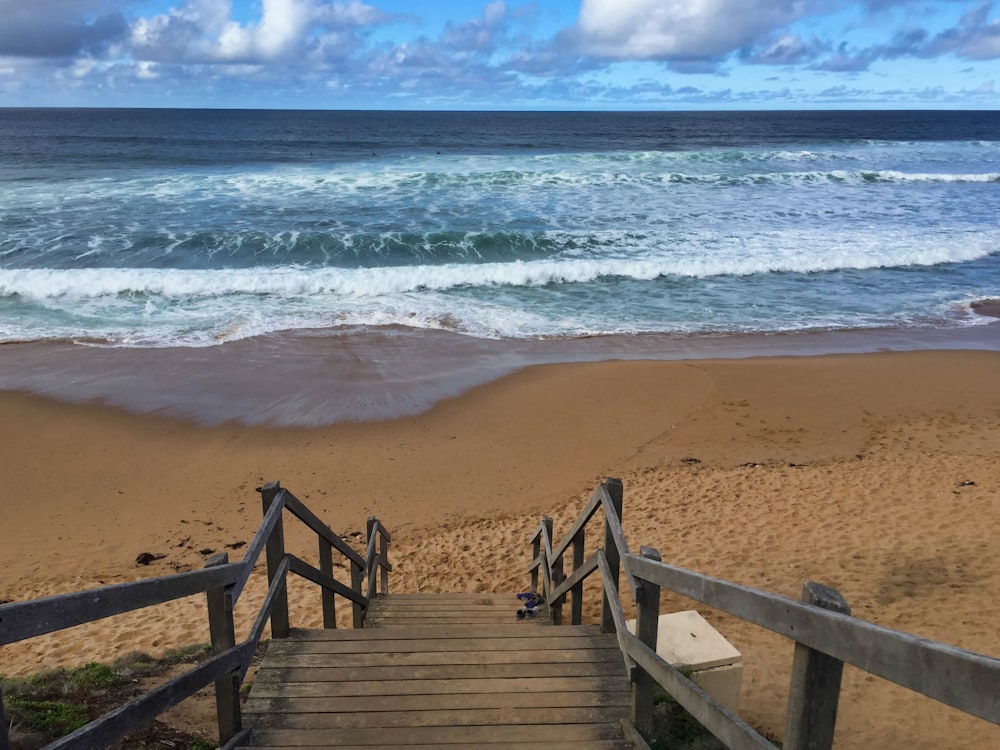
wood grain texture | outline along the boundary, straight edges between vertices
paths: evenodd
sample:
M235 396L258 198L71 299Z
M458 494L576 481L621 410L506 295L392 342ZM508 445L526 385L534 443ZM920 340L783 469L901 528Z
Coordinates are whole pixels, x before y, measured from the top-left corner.
M523 604L513 595L430 595L376 596L365 630L293 630L287 640L272 641L244 710L246 724L255 728L246 747L499 747L530 744L551 747L623 749L633 747L623 739L620 722L628 716L631 696L621 653L613 636L601 635L596 626L546 627L547 615L520 621L513 615Z

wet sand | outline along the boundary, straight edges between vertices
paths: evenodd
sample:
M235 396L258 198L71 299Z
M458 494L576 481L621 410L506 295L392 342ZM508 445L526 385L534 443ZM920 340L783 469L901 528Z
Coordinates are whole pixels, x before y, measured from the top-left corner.
M256 485L277 478L343 534L361 530L367 515L378 515L394 533L392 586L399 591L519 591L527 586L528 537L543 513L554 516L559 535L603 476L619 476L625 484L624 527L632 547L655 545L669 562L795 598L807 578L839 588L858 617L1000 657L1000 387L1000 353L993 351L917 351L823 356L575 363L534 366L468 389L416 415L313 427L246 426L228 419L204 426L162 414L134 414L104 405L56 403L49 388L0 394L0 422L9 428L0 452L9 487L0 506L0 599L19 600L202 566L207 550L227 551L237 560L261 518ZM838 727L838 747L997 747L1000 729L848 668ZM14 673L208 640L203 601L196 596L146 613L123 616L0 649L0 673ZM743 652L746 669L739 713L752 723L781 734L792 651L790 643L717 613L705 614ZM316 593L298 583L292 589L293 625L316 626ZM273 392L296 404L296 384L273 369L259 403L271 404ZM263 591L259 572L236 612L245 630ZM288 546L309 559L315 543L289 525ZM230 374L237 386L254 380L235 359ZM141 551L165 555L146 567L134 563ZM178 386L196 394L199 381L191 377ZM667 608L688 608L689 603L667 596ZM127 378L124 365L109 378ZM307 383L304 404L316 395ZM224 377L204 389L222 389ZM596 615L596 595L586 613Z
M112 348L68 342L23 343L0 346L0 390L24 391L73 403L100 403L142 414L161 414L212 426L228 422L286 427L319 426L340 422L381 420L419 414L441 401L531 366L578 362L654 360L669 361L926 350L965 350L1000 351L1000 324L948 328L884 329L751 335L642 335L536 340L487 340L446 331L391 328L305 330L277 333L205 348Z

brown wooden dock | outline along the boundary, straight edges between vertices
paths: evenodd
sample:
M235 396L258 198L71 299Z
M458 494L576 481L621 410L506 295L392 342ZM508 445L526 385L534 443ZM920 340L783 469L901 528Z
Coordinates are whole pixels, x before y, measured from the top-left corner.
M245 708L245 723L254 728L247 747L348 748L399 747L433 748L535 746L550 748L631 748L622 736L620 721L629 715L630 689L620 649L614 636L600 634L595 626L548 626L546 609L536 618L519 621L514 615L520 604L512 594L394 595L374 599L364 630L293 630L288 639L271 641Z

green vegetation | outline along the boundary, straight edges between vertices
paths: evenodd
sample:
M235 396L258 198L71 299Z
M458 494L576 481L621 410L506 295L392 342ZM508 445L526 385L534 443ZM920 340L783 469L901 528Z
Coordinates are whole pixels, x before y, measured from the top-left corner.
M726 746L713 735L667 693L661 691L654 697L653 724L654 741L650 743L651 750L725 750ZM755 727L764 738L779 748L782 746L777 737L771 733ZM690 678L690 673L685 673L686 677Z
M24 678L0 678L6 720L9 726L11 750L34 750L89 723L103 714L129 701L143 692L140 682L146 678L161 676L174 665L198 663L208 655L210 649L203 644L170 651L158 659L141 652L130 653L109 664L92 662L78 668L49 670ZM196 735L180 732L159 721L155 722L122 740L115 748L159 748L171 746L180 750L208 750L216 746Z
M724 750L725 746L706 729L668 694L660 691L654 699L653 724L653 731L655 739L651 744L652 750Z

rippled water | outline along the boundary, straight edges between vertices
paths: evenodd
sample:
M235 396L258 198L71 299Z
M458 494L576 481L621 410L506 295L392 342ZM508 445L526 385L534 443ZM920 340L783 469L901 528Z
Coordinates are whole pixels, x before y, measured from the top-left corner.
M523 339L622 333L746 333L863 328L967 326L984 320L968 312L971 301L1000 296L1000 120L998 113L740 113L717 114L257 113L246 112L4 110L0 112L0 341L75 340L126 346L203 346L281 330L399 326L456 331L480 338Z

